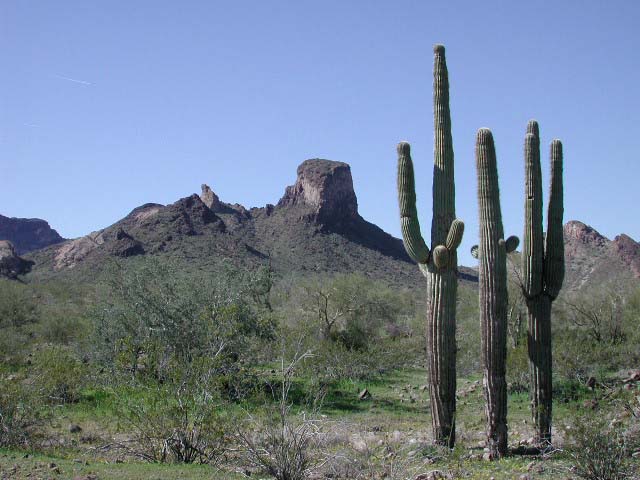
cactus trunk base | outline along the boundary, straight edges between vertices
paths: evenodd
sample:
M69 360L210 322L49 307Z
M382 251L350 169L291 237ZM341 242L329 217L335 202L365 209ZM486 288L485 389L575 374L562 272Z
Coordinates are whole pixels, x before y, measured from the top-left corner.
M531 381L531 398L532 412L535 429L535 441L542 448L549 446L551 439L552 401L552 363L551 340L551 298L544 294L527 301L528 313L528 346Z
M500 376L490 375L485 370L484 379L484 388L486 404L485 408L487 419L487 446L489 453L491 459L501 458L507 454L507 440L508 436L507 427L507 396L506 379L504 375Z
M455 310L456 306L457 278L455 271L449 269L441 271L434 267L429 267L429 271L425 272L427 277L427 346L430 399L434 439L434 443L451 448L455 445L456 372Z

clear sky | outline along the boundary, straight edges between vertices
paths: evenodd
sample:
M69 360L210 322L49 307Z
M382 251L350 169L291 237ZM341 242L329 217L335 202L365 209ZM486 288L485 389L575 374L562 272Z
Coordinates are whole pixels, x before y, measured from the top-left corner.
M640 1L469 1L295 0L163 1L159 0L47 1L1 0L0 5L0 213L9 216L44 218L65 237L76 237L111 224L145 202L169 203L197 191L205 181L224 201L252 207L277 202L303 159L319 157L350 163L362 216L399 237L399 224L395 185L397 141L410 140L416 168L419 210L425 237L429 237L433 151L432 88L432 44L446 44L451 88L451 106L456 167L457 213L468 224L461 263L474 264L467 252L478 236L474 144L477 128L490 127L496 140L505 232L522 236L524 173L522 147L527 119L540 121L545 178L548 167L548 144L553 137L562 138L565 150L565 220L582 219L610 238L623 231L640 240L640 157Z

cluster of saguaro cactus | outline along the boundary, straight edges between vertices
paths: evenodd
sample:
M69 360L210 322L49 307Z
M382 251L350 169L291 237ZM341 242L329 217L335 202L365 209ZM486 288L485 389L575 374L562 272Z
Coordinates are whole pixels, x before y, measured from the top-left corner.
M431 250L422 237L417 214L414 173L409 144L405 142L398 143L398 190L402 232L405 248L427 279L427 360L434 442L451 447L455 444L456 378L456 339L457 250L462 240L464 224L455 218L454 156L452 146L448 76L443 45L435 45L434 50L434 116L435 134ZM558 139L551 143L551 182L547 233L545 238L542 227L542 194L538 123L530 120L525 141L525 226L522 257L522 288L528 308L528 347L531 378L531 400L537 441L541 446L551 440L552 385L551 378L551 305L559 293L564 276L562 145ZM508 301L506 255L517 248L520 240L514 236L504 239L494 141L490 129L479 129L476 140L476 156L480 226L480 243L472 248L472 255L479 260L479 289L482 355L487 423L487 444L491 458L497 458L507 453L507 420L506 361L507 312Z
M479 297L483 377L487 426L487 445L491 459L501 457L507 453L507 397L506 372L507 308L508 304L506 254L512 252L518 247L519 239L514 236L504 239L495 148L492 133L487 129L480 129L477 134L475 150L478 184L479 222L479 246L472 247L472 255L479 259Z
M528 310L528 348L531 382L530 395L537 442L541 445L548 444L551 439L552 393L551 313L551 305L560 291L564 277L563 203L562 156L562 144L558 139L551 142L551 176L546 238L543 233L542 210L543 206L539 130L537 122L533 120L528 123L525 141L525 222L522 257L522 286Z
M457 283L457 249L462 239L465 224L455 218L454 156L452 142L449 103L449 85L444 46L437 44L434 48L434 121L435 131L433 197L433 211L431 231L431 251L421 235L417 213L414 175L409 143L401 142L398 146L398 189L402 232L405 248L410 257L417 262L421 271L427 279L427 330L428 381L432 413L433 434L435 443L452 447L455 442L456 378L456 358L455 323Z

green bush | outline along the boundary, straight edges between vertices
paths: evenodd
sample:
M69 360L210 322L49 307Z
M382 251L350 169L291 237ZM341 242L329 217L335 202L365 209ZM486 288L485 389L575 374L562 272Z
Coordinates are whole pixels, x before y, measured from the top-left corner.
M16 282L0 279L0 361L12 364L18 364L22 362L32 340L31 333L34 325L39 319L40 314L35 294L30 287Z
M30 287L17 282L0 279L0 330L9 327L19 328L36 322L39 317L39 311L34 293Z
M257 275L250 275L230 268L222 270L216 277L188 277L175 265L152 259L119 267L104 289L105 294L94 311L96 353L98 361L107 366L115 365L132 376L145 375L159 380L168 374L168 368L175 362L188 364L200 357L217 358L221 375L226 369L234 370L234 365L241 360L249 360L248 355L258 350L252 345L273 337L274 324L265 296L264 277Z
M507 380L509 393L514 393L529 392L529 363L527 345L524 343L520 343L514 348L507 348L507 367L506 365Z
M214 464L221 460L228 440L228 433L232 424L231 418L224 416L225 409L221 407L222 401L218 395L215 383L215 367L205 360L191 364L187 367L173 370L163 383L151 382L135 382L130 389L119 390L116 394L116 410L124 428L132 437L132 441L118 445L130 455L150 462L169 463L189 463Z
M38 407L39 400L37 395L29 386L21 376L14 374L0 376L0 447L26 447L31 445L35 437L35 428L41 420Z
M70 316L63 312L52 311L49 315L43 317L35 330L40 337L44 342L63 345L68 345L80 341L85 338L90 331L86 321L76 316Z
M34 384L48 401L55 404L75 402L79 399L80 391L85 384L88 373L88 368L72 351L69 347L54 345L43 345L33 353L31 370Z
M619 425L611 425L605 418L589 416L584 416L577 419L570 433L571 444L569 448L569 452L574 462L574 473L585 480L622 480L630 477L631 471L629 453L623 432Z

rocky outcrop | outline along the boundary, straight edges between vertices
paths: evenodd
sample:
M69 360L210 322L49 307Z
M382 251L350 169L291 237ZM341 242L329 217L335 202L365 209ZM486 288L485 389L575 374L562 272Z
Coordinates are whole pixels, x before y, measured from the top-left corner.
M609 242L607 238L603 236L592 227L579 221L572 220L566 223L564 227L564 232L565 242L574 243L587 244L598 247L606 246Z
M297 178L295 184L286 188L284 195L277 205L281 208L289 206L298 205L306 207L310 212L310 216L320 223L328 225L342 224L358 218L357 199L354 191L351 173L349 165L345 163L321 159L311 159L303 162L297 169Z
M136 225L140 225L149 219L155 216L160 210L164 208L164 205L155 203L147 203L136 208L125 218L132 218L135 222Z
M220 202L219 198L211 189L207 184L202 184L201 187L202 192L200 196L203 203L210 209L215 212L219 211L223 208L223 204Z
M213 232L225 232L225 224L212 210L205 205L199 196L194 194L167 206L151 203L138 207L121 220L113 225L80 238L67 241L58 246L54 246L53 269L57 271L72 268L89 257L96 258L104 255L123 258L152 253L165 250L169 244L183 237L197 236Z
M86 258L91 252L95 250L103 244L105 240L104 235L104 230L90 233L89 235L68 241L62 244L55 252L53 265L55 270L60 270L68 268L73 268L78 263Z
M567 277L565 281L568 290L574 290L586 287L603 287L612 282L620 282L624 283L640 277L640 245L628 236L623 234L618 236L612 241L602 235L592 227L579 221L571 221L564 225L565 255L565 261L567 269Z
M5 240L0 240L0 277L15 279L19 276L30 272L34 262L21 258L18 254L13 244L9 241Z
M624 233L615 237L611 245L614 251L625 263L633 271L635 278L640 278L640 244Z
M204 227L209 224L217 224L218 229L224 230L224 224L216 214L201 200L200 196L194 194L190 196L183 198L172 204L164 208L158 215L158 220L170 222L171 226L170 230L176 233L189 236L198 235L204 231Z
M109 246L110 253L115 256L124 258L139 255L143 255L145 251L142 243L138 241L121 228L118 228L114 239Z
M11 242L15 249L18 255L43 248L50 245L62 242L65 239L60 236L56 230L52 229L46 221L39 219L11 218L0 215L0 240L7 240Z

